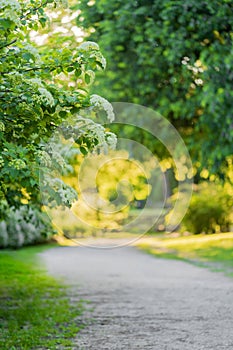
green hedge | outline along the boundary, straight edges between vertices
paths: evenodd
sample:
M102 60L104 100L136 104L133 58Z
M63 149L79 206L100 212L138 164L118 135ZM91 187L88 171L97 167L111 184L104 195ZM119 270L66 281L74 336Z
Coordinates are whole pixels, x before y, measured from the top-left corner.
M5 220L0 221L0 248L4 248L9 247L14 248L18 248L22 246L27 245L44 242L50 238L55 232L51 226L51 225L46 214L42 212L37 208L26 205L22 205L18 208L11 207L4 210L7 210L7 215Z

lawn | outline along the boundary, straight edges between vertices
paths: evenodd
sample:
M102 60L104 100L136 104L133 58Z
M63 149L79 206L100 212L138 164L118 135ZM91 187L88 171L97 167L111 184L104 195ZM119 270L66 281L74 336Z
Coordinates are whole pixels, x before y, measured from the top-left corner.
M171 235L159 235L155 237L145 237L137 242L137 247L157 257L185 260L189 262L196 263L203 266L207 266L215 270L223 271L228 274L233 276L233 231L228 233L224 233L209 235L197 235L174 237Z
M62 282L48 276L44 268L40 264L37 254L47 247L43 246L24 248L18 251L11 251L9 250L0 252L0 272L1 276L0 285L0 349L8 350L57 349L72 349L72 339L77 333L82 326L80 324L80 316L83 308L80 302L74 305L70 304L66 289Z

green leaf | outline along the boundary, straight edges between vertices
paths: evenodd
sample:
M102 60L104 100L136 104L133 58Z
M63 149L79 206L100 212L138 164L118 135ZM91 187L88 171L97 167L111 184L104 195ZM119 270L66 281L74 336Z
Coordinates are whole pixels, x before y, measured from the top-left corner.
M69 111L73 114L78 113L80 110L80 108L76 107L74 107Z
M75 69L73 68L75 67L71 66L67 68L67 72L71 72Z
M89 74L87 73L85 73L85 81L87 85L89 85L91 80L91 78Z
M82 74L82 70L79 68L75 70L75 76L78 77Z
M14 22L8 19L0 18L0 27L2 27L4 29L10 29L14 28Z
M87 155L88 153L88 151L85 147L81 146L79 147L81 148L79 148L81 152L83 155Z
M60 111L59 114L62 118L64 118L69 114L65 111Z
M45 27L47 20L47 18L45 17L40 17L39 20L40 23L43 28Z

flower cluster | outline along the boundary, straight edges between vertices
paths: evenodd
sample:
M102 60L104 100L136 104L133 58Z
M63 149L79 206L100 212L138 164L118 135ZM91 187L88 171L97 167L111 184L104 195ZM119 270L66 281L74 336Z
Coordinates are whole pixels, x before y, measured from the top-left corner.
M100 51L99 45L97 43L90 41L86 41L79 45L78 49L83 51L88 52L92 51L92 54L91 52L90 57L94 57L97 62L99 62L103 70L104 69L106 68L106 60L103 56Z
M17 105L22 109L24 109L35 115L39 112L35 112L34 104L45 104L50 106L54 106L54 99L51 93L47 89L40 78L32 78L28 79L25 75L17 72L10 72L7 76L5 83L6 83L10 86L15 86L15 93L21 94L22 90L24 93L24 99ZM26 101L27 97L25 93L25 89L30 95L30 99Z
M95 50L99 51L100 49L98 44L94 42L90 41L86 41L86 42L81 43L78 48L80 50L86 51Z
M105 132L105 139L108 147L113 150L116 148L117 140L117 138L115 134L111 132Z
M65 8L69 7L68 6L68 0L56 0L54 1L58 4L60 4Z
M6 219L0 222L0 247L20 247L25 244L29 244L41 242L45 241L48 236L55 232L50 225L48 227L48 219L45 213L40 212L37 208L33 208L27 205L21 205L18 209L11 207L6 209L7 213Z
M28 80L30 81L29 82L33 84L36 88L43 87L43 85L41 79L37 78L32 78Z
M4 15L1 15L1 17L7 18L16 24L20 24L20 18L19 18L21 7L18 1L14 0L0 0L0 9L4 11Z
M54 100L52 95L47 89L43 87L39 87L38 90L40 93L42 97L43 102L44 102L49 105L52 106L54 105Z
M106 131L103 125L97 123L91 119L78 115L77 114L71 122L70 120L66 122L61 126L61 130L62 134L66 140L68 139L72 140L78 145L86 148L89 152L102 151L107 152L109 148L111 149L115 149L117 141L116 135L110 132ZM66 159L72 158L71 154L75 155L79 153L78 149L68 147L69 149L62 144L62 148L58 150L62 156ZM52 140L55 145L54 149L57 148L59 141Z
M26 163L21 159L12 159L9 163L8 165L11 167L12 167L17 170L22 170L26 168Z
M104 143L105 139L105 130L103 126L99 124L94 123L92 120L88 119L86 119L86 123L83 129L84 129L85 132L84 135L91 139L96 140L98 141L97 145L100 145Z
M65 160L59 151L58 151L54 149L53 149L51 153L51 157L54 163L55 162L61 169L66 168L67 164Z
M77 199L78 198L77 193L73 188L63 182L61 179L57 178L52 178L49 176L45 176L44 178L43 185L53 190L56 195L59 195L60 200L62 204L68 207L71 207L72 205ZM57 204L57 199L56 199L54 194L50 195L55 198L50 198L50 203L56 202Z
M194 64L193 66L190 62L190 58L186 56L184 57L183 58L181 64L182 62L182 64L187 66L187 69L191 70L194 74L203 73L206 68L200 60L197 60Z
M63 204L66 206L71 207L73 203L77 200L77 193L72 187L67 186L60 188L57 192L61 199Z
M40 165L48 167L50 167L52 163L51 160L50 155L45 151L40 150L38 151L37 152L37 156L39 159Z
M94 122L91 119L82 117L83 116L77 116L76 120L76 124L74 128L74 133L75 131L77 132L76 139L80 137L82 138L85 137L89 139L91 141L95 141L95 146L100 146L105 143L105 130L103 126Z
M90 98L91 105L99 109L103 109L105 112L109 121L112 122L114 121L115 117L112 106L107 100L100 96L95 94L92 94Z
M107 64L106 60L103 55L102 55L100 51L94 51L90 56L90 57L94 57L96 61L100 63L102 69L105 69Z
M194 88L195 90L196 86L200 86L204 84L204 83L203 79L199 78L198 79L199 74L204 72L206 69L206 68L203 63L199 60L197 60L193 66L190 62L190 58L186 56L182 59L181 63L189 70L192 71L194 80L194 82L190 85L193 90Z

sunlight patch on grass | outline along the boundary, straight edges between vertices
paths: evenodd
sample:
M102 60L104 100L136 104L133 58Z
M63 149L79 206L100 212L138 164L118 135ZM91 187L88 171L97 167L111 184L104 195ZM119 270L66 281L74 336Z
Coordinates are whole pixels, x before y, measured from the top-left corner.
M233 267L233 231L228 233L224 233L211 235L198 235L175 237L177 238L169 237L146 237L138 242L137 247L153 255L165 258L188 259L195 259L201 262L217 262L229 267Z

